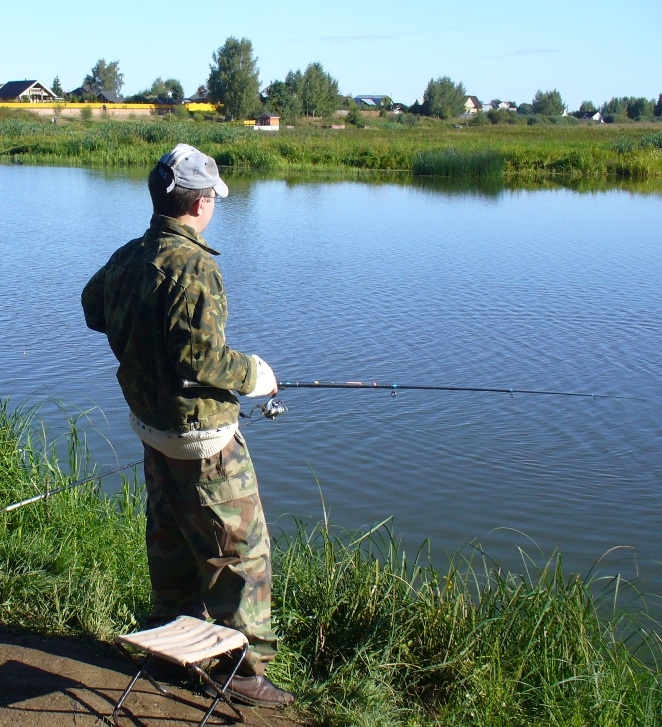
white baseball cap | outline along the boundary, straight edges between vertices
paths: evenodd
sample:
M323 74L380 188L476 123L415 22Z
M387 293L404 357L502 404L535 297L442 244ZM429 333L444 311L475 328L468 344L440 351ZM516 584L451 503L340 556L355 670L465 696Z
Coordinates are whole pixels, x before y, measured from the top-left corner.
M169 180L168 193L172 191L176 185L188 189L204 189L213 188L218 197L224 198L228 196L229 191L227 185L220 177L215 160L192 146L180 143L171 151L160 158L159 163L159 172L164 179Z

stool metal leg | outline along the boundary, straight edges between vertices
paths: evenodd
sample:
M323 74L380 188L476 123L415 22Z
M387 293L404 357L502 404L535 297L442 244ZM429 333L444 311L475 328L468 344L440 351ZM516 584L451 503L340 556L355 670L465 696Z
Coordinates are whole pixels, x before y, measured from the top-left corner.
M217 695L214 700L203 720L199 723L198 727L204 727L204 726L213 713L220 699L224 701L237 716L237 721L241 723L245 722L243 714L240 711L231 701L225 693L232 679L236 674L248 651L248 643L243 648L242 652L231 672L222 685L211 678L208 673L196 665L190 665L190 669L200 676L203 681L210 686L215 691Z
M242 652L230 674L222 685L214 680L200 667L196 664L189 664L187 668L191 674L195 674L211 687L217 696L212 697L212 703L197 727L205 727L221 699L227 704L237 717L236 721L241 723L245 721L242 714L225 693L232 679L236 674L248 650L248 643L243 647ZM140 677L144 677L163 695L176 698L174 694L166 689L156 682L147 669L153 654L149 653L141 660L137 660L121 643L114 644L120 651L134 666L138 665L138 669L118 701L112 713L114 723L117 727L121 727L119 720L121 710L126 699Z

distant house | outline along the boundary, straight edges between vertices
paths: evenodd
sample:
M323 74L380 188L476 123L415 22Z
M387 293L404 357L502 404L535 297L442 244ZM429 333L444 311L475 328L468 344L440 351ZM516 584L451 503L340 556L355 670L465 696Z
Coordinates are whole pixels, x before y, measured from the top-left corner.
M44 101L50 101L57 98L56 94L43 84L36 80L26 80L22 81L11 81L4 84L0 89L0 101L8 102L17 101L39 102Z
M279 130L280 118L279 116L274 114L268 113L264 113L256 119L254 128L260 130Z
M98 103L122 103L123 99L116 93L112 91L104 91L97 92L96 96Z
M211 103L209 96L206 94L197 94L184 99L184 103L190 103L207 104Z
M390 97L383 95L361 95L352 98L358 107L365 106L372 109L381 107L385 102L390 102Z
M580 116L581 120L592 121L600 123L605 123L604 117L602 115L599 111L595 111L591 112L587 112Z
M119 95L112 91L99 91L87 85L83 85L70 92L70 94L79 98L93 98L100 103L123 103L123 99Z
M517 108L515 104L511 102L501 102L497 105L497 109L503 109L511 111L517 111Z
M465 108L464 115L472 115L477 113L483 109L483 105L476 96L467 96L465 99L464 106Z
M84 97L92 97L96 95L96 92L90 87L86 85L81 86L76 88L71 91L70 95L81 99Z

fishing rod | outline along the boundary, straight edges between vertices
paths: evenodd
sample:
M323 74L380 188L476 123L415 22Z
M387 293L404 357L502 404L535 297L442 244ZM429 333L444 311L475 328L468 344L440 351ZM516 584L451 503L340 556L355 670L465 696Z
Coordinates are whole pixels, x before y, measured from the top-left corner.
M139 460L122 466L117 467L102 473L94 474L65 486L36 495L19 502L14 503L4 508L3 512L9 512L23 506L49 497L62 492L118 472L141 464L144 460Z
M424 385L403 385L394 383L390 384L375 382L347 381L343 382L323 381L277 381L277 389L298 388L355 389L359 388L374 389L386 389L391 391L391 396L396 397L399 390L415 390L465 392L506 393L512 398L517 394L580 397L596 399L617 399L639 401L646 401L642 398L620 395L614 395L548 390L483 387ZM265 405L258 407L263 415L270 420L287 411L282 401L273 398ZM179 386L184 389L195 388L203 388L207 385L186 379L179 379Z

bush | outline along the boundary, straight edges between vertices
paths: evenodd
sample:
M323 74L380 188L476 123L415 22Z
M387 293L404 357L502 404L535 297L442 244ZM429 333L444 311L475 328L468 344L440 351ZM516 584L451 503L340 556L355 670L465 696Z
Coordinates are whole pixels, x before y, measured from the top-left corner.
M486 114L482 111L481 111L472 116L470 121L470 125L475 126L482 126L486 125L491 121Z
M662 132L657 131L655 132L650 132L642 135L640 142L640 146L643 148L652 148L662 150Z
M347 123L349 123L355 126L364 126L364 119L361 113L358 108L354 107L349 112L346 118Z
M631 137L620 137L612 142L611 147L619 154L624 154L633 152L636 148L636 144L635 140Z
M398 123L403 125L409 128L412 128L418 125L420 121L420 117L414 114L408 112L404 112L396 115L396 119Z

